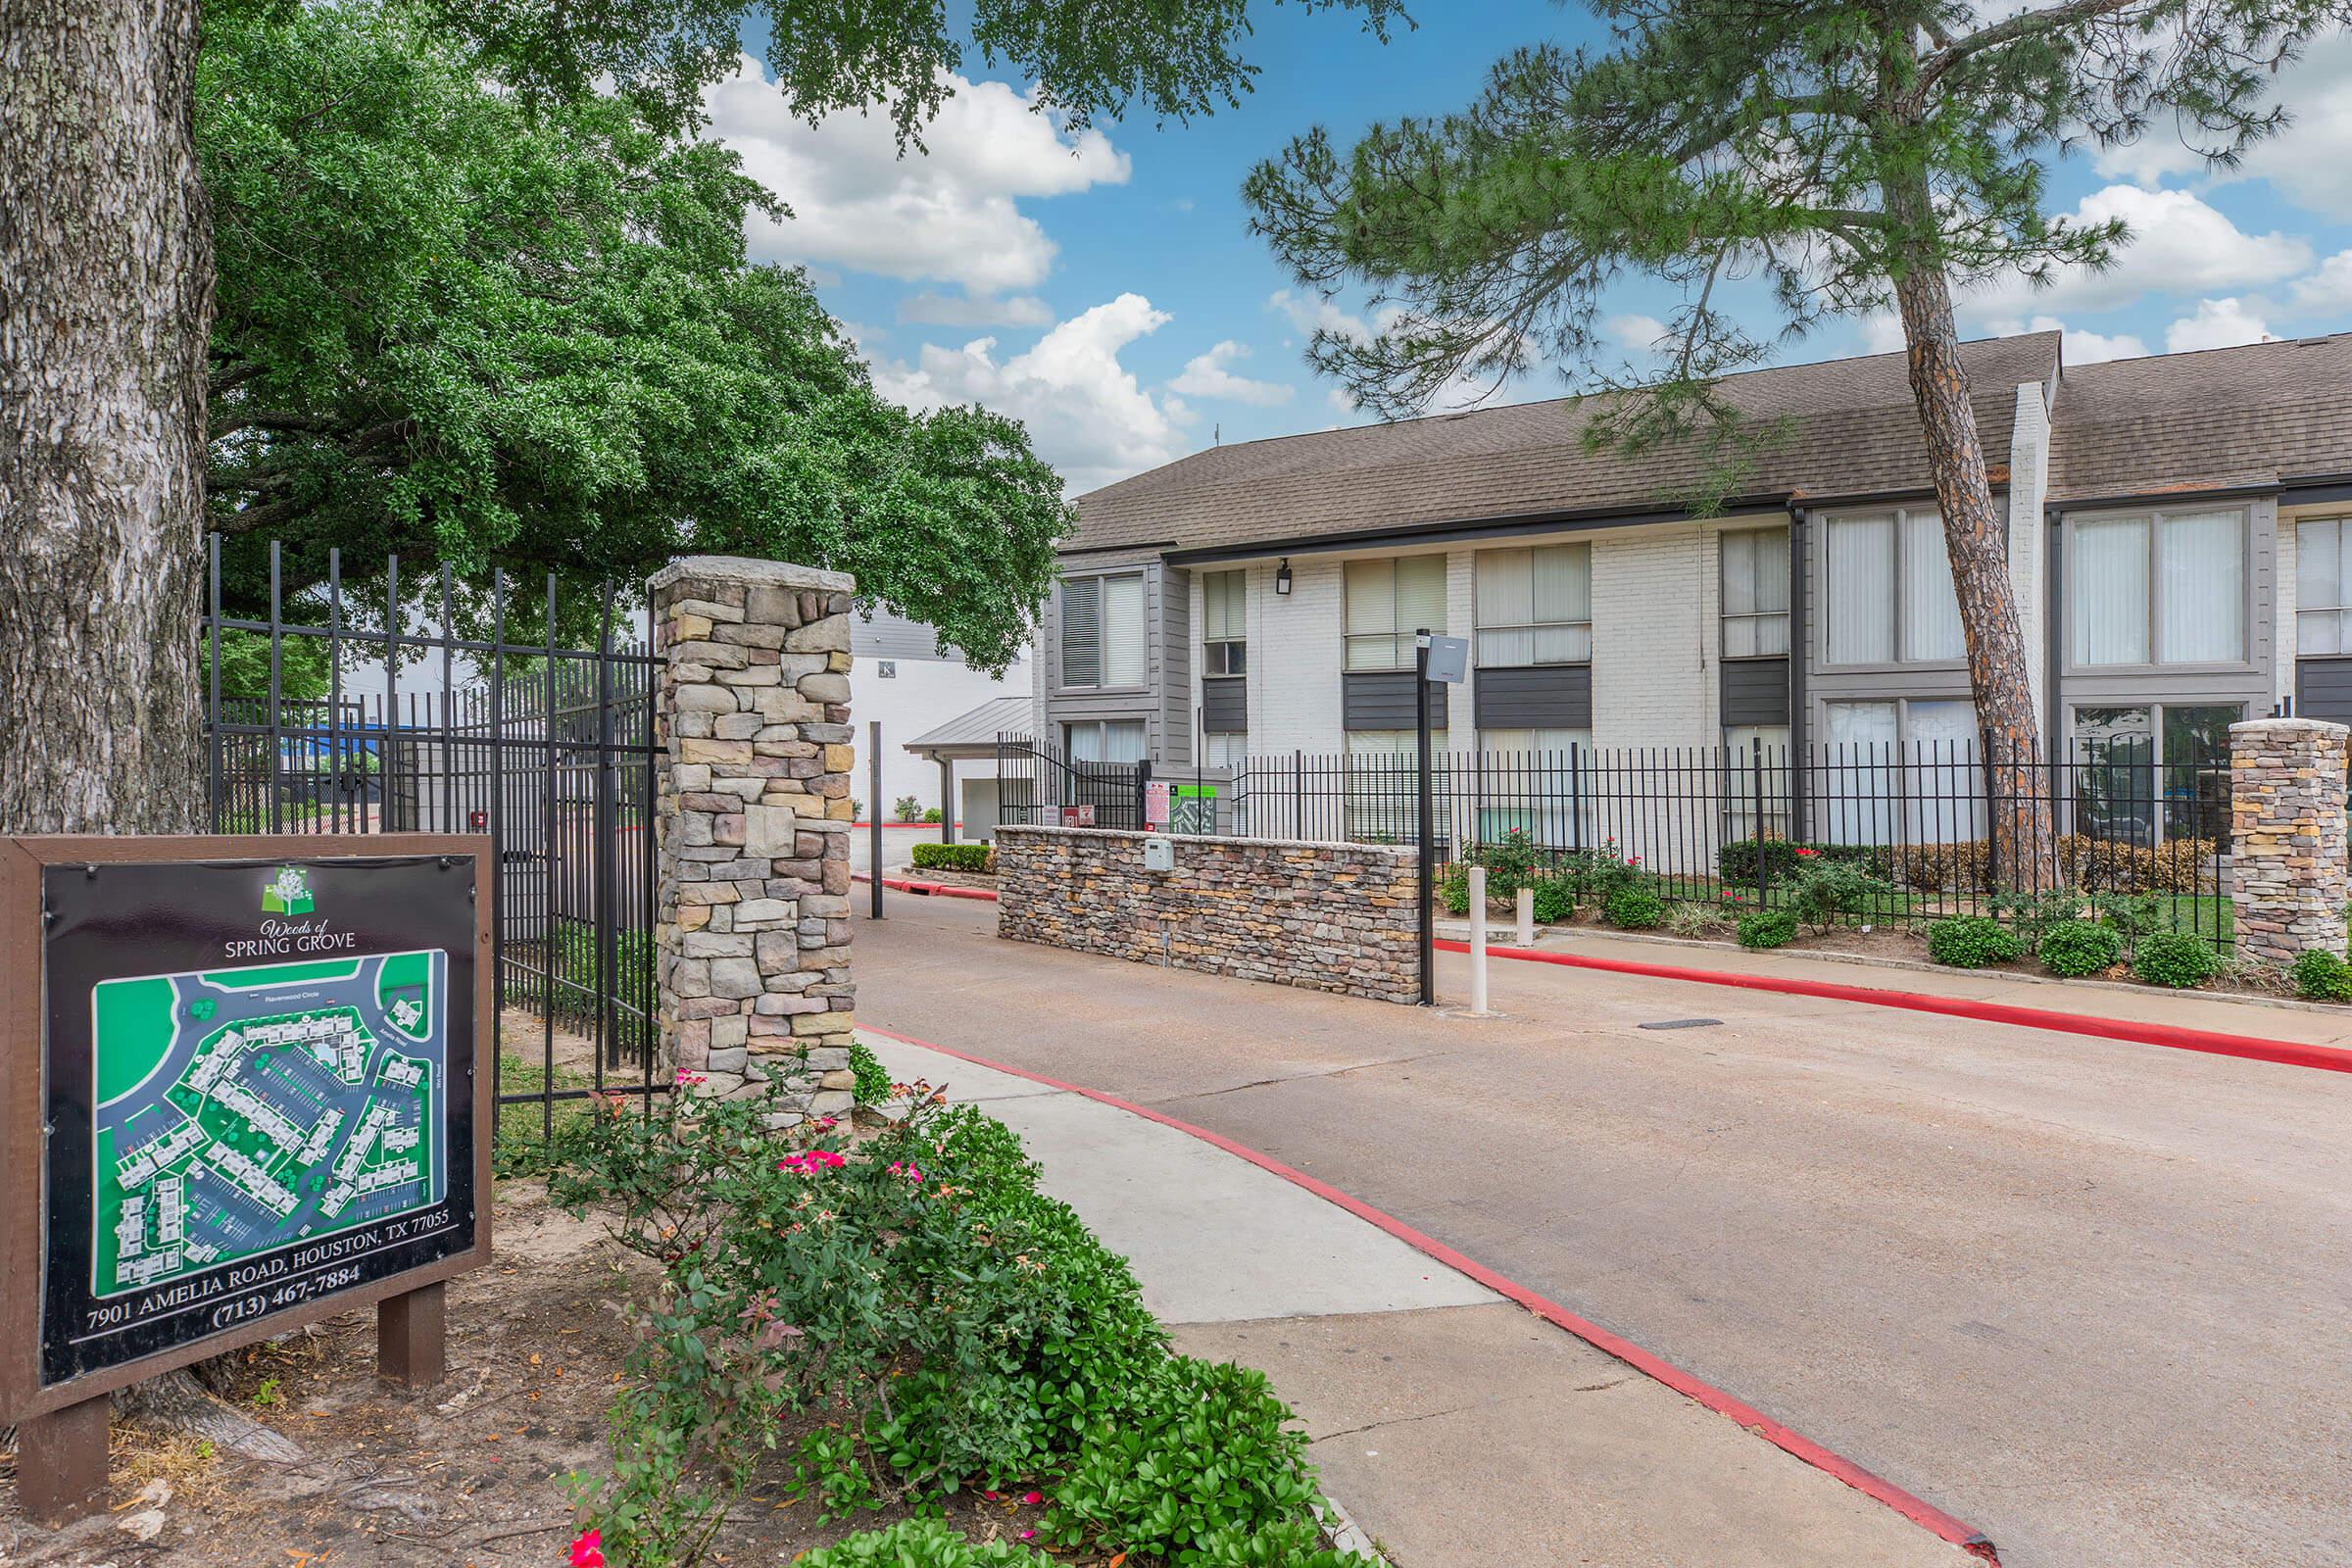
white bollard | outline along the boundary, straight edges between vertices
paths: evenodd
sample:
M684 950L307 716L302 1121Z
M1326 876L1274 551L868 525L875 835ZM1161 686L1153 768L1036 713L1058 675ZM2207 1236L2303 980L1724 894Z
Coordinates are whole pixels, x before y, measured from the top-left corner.
M1488 954L1486 869L1478 864L1468 867L1471 974L1471 1013L1482 1017L1488 1013Z
M1517 922L1516 945L1521 948L1531 948L1534 943L1534 898L1532 888L1524 885L1517 890L1516 906L1516 918Z

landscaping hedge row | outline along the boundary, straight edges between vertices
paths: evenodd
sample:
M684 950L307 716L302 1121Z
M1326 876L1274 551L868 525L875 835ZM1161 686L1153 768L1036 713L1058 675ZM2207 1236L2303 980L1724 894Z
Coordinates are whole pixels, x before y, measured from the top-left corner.
M968 844L948 844L924 842L911 847L911 862L916 868L939 869L976 873L993 872L993 846L984 843Z
M1828 861L1860 864L1873 875L1921 893L1967 892L1985 894L1995 890L1987 840L1887 846L1748 838L1725 843L1718 855L1718 873L1724 882L1750 887L1763 875L1775 883L1795 872L1806 851ZM2218 843L2208 838L2173 838L2156 847L2076 835L2064 835L2056 841L2057 869L2068 883L2106 891L2182 895L2216 891Z
M964 1490L1016 1491L1033 1506L1035 1544L1148 1568L1375 1568L1322 1544L1323 1509L1302 1435L1260 1372L1172 1354L1124 1259L1104 1249L1068 1207L1037 1191L1038 1169L1006 1127L919 1084L892 1088L911 1107L903 1120L856 1147L826 1118L788 1132L768 1128L760 1101L710 1101L681 1093L650 1117L609 1107L571 1127L550 1193L578 1215L595 1208L620 1242L662 1265L662 1277L610 1415L611 1477L575 1482L584 1517L611 1568L682 1568L711 1554L727 1518L754 1485L841 1518L888 1504L923 1505ZM1017 1566L1049 1560L1013 1544L971 1544L932 1522L857 1535L805 1559L812 1568Z

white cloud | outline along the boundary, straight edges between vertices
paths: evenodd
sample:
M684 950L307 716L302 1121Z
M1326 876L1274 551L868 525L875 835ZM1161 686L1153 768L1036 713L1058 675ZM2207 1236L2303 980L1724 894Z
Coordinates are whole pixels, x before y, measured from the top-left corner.
M1899 317L1891 312L1878 312L1861 318L1859 329L1865 353L1874 355L1903 351L1908 346L1905 331Z
M1326 389L1326 402L1333 412L1342 418L1351 420L1360 419L1361 414L1355 404L1352 394L1344 387L1333 386Z
M1998 335L2057 331L2062 333L2062 350L2065 361L2072 365L2084 365L2129 358L2145 357L2151 352L2140 338L2130 333L2108 334L2068 327L2058 318L2038 314L2029 320L2007 319L1987 323L1988 330Z
M1000 362L996 339L983 337L953 351L925 344L915 365L877 360L873 368L877 387L886 396L918 409L972 402L1024 421L1037 452L1061 472L1072 493L1080 493L1173 460L1185 448L1176 416L1190 411L1155 401L1119 361L1120 351L1172 318L1141 295L1127 293L1055 325L1025 352Z
M2270 85L2270 97L2289 108L2292 122L2278 136L2249 148L2237 170L2214 170L2184 143L2177 126L2161 123L2135 145L2098 150L2091 159L2098 172L2147 185L2180 178L2216 186L2257 177L2268 181L2304 208L2335 218L2352 218L2352 162L2343 153L2352 143L2352 34L2338 34L2312 47L2301 62L2281 72Z
M2235 297L2200 300L2194 315L2175 320L2166 331L2167 352L2180 352L2234 346L2274 340L2263 321L2248 311Z
M1621 314L1607 318L1602 326L1610 341L1629 358L1645 361L1655 355L1657 343L1667 335L1667 324L1655 317L1642 314Z
M997 325L1029 327L1051 325L1055 318L1052 308L1034 296L998 297L987 295L949 296L926 290L904 298L896 309L900 322L956 326Z
M2069 219L2084 226L2122 218L2132 233L2105 273L2079 269L2063 273L2047 289L2035 289L2014 276L1974 295L1966 304L1978 316L2021 316L2029 306L2100 310L2123 306L2150 293L2201 293L2259 285L2291 277L2309 269L2313 256L2304 240L2278 231L2258 235L2242 232L2230 219L2191 193L2115 184L2083 197Z
M2329 257L2315 273L2296 281L2292 290L2293 306L2299 311L2328 318L2337 324L2352 325L2352 249Z
M1287 288L1275 291L1267 300L1267 308L1285 316L1299 332L1310 334L1322 329L1336 336L1358 342L1369 342L1373 335L1373 328L1360 317L1343 310L1334 302L1311 293L1297 293Z
M1204 353L1193 358L1169 384L1174 392L1197 398L1216 398L1268 408L1290 402L1295 390L1289 385L1238 376L1229 369L1232 363L1250 356L1249 348L1233 340L1223 340Z
M888 116L836 114L814 128L797 120L752 57L744 56L735 75L713 86L705 97L713 134L743 156L747 172L793 207L791 220L751 221L750 244L760 259L822 264L912 280L935 279L959 283L974 297L1036 286L1048 274L1056 249L1037 221L1018 210L1019 199L1066 194L1128 179L1131 162L1097 129L1071 135L1006 83L948 77L953 94L923 135L927 150L900 157Z

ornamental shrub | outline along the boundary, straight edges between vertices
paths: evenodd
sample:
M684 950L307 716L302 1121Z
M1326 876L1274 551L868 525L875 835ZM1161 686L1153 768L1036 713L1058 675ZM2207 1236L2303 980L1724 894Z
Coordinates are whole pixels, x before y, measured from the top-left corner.
M912 845L911 859L915 867L977 873L993 872L993 848L986 844L946 844L925 842Z
M1646 877L1638 856L1629 858L1622 855L1616 841L1611 837L1599 849L1571 851L1559 857L1554 874L1567 881L1578 896L1592 898L1604 904L1610 896L1625 889L1642 885Z
M2149 984L2179 989L2194 987L2214 977L2223 965L2214 949L2200 937L2180 931L2156 931L2141 938L2133 951L2131 969L2137 978Z
M1543 877L1533 883L1532 912L1536 921L1547 924L1565 922L1573 916L1576 906L1575 889L1571 883L1558 877Z
M1785 890L1788 908L1801 923L1820 933L1839 923L1844 916L1861 914L1897 892L1892 885L1872 874L1865 864L1855 860L1831 858L1809 851L1800 855Z
M1761 840L1752 838L1727 842L1718 853L1718 871L1723 882L1745 886L1757 883L1760 867L1776 885L1793 873L1805 859L1857 864L1875 876L1886 877L1891 872L1893 851L1886 846L1791 841L1769 836Z
M2344 957L2325 949L2312 949L2300 954L2291 966L2290 975L2296 995L2307 1000L2329 1002L2352 1002L2352 964L2347 963Z
M800 1568L1051 1568L1052 1559L1015 1543L999 1541L977 1544L966 1541L939 1519L907 1519L883 1530L860 1533L797 1558Z
M1922 893L1989 891L1988 847L1984 840L1904 845L1890 852L1890 875L1900 883Z
M2120 960L2123 951L2122 935L2108 926L2082 919L2067 919L2049 923L2042 931L2035 950L2040 963L2053 974L2068 977L2085 976L2109 969Z
M2034 894L2004 894L1995 896L1991 902L1992 913L2015 931L2025 946L2037 951L2044 934L2057 924L2081 921L2084 907L2081 895L2067 888Z
M903 823L914 822L920 819L922 811L919 800L911 795L896 799L893 808L893 820Z
M1970 968L2016 959L2024 950L2015 934L1988 916L1974 915L1951 917L1931 922L1927 929L1930 956L1935 962Z
M1542 868L1542 857L1529 834L1524 829L1512 828L1494 842L1473 847L1469 853L1469 861L1487 868L1487 890L1492 899L1514 899L1518 889L1534 880Z
M1740 917L1736 929L1737 940L1741 947L1753 950L1771 950L1785 945L1798 934L1797 920L1789 911L1776 910L1754 910Z
M850 1068L855 1078L853 1090L855 1103L861 1105L880 1105L891 1099L892 1080L888 1071L873 1054L870 1049L853 1036L849 1049Z
M1610 925L1629 930L1653 930L1664 923L1667 913L1666 902L1651 888L1638 884L1620 888L1603 898L1601 905L1602 917Z
M1449 866L1438 884L1437 895L1449 914L1458 917L1467 915L1469 908L1469 892L1466 868L1457 864Z
M1316 1560L1315 1522L1320 1502L1312 1467L1305 1461L1306 1435L1292 1428L1293 1414L1259 1371L1176 1356L1167 1361L1126 1412L1090 1430L1072 1465L1053 1489L1045 1534L1064 1549L1092 1540L1099 1547L1177 1563L1287 1567ZM1330 1568L1349 1568L1362 1559L1328 1552Z

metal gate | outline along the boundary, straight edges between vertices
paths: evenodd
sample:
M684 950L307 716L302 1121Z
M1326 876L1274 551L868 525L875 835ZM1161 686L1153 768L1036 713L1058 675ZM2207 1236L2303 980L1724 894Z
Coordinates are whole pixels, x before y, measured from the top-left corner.
M494 956L499 1002L495 1054L500 1142L508 1152L551 1138L559 1115L596 1095L654 1096L672 1087L656 1073L654 654L641 644L614 642L615 598L610 583L602 591L595 648L564 648L555 636L559 588L552 573L545 582L545 640L508 642L507 613L516 584L498 571L489 586L489 635L467 639L454 628L455 582L446 566L419 591L403 585L397 556L388 563L382 600L370 596L359 627L343 591L339 551L330 551L325 583L298 594L299 621L287 620L279 546L271 543L269 619L237 619L222 614L220 536L210 542L208 612L203 623L208 791L213 831L292 833L487 832L495 848ZM323 697L287 694L289 670L315 667L322 651L328 689ZM223 694L224 665L245 673L261 693Z
M997 736L996 759L1001 797L999 821L1034 825L1065 825L1139 830L1146 828L1146 790L1152 776L1150 761L1114 762L1063 758L1049 746L1027 736L1004 733Z

